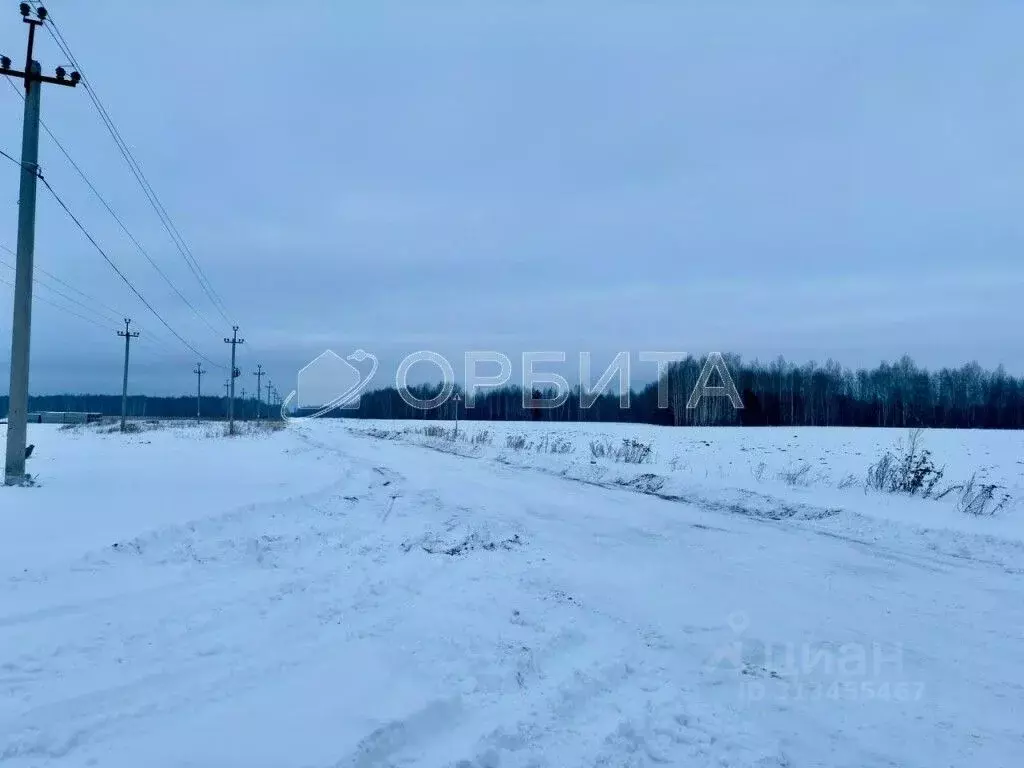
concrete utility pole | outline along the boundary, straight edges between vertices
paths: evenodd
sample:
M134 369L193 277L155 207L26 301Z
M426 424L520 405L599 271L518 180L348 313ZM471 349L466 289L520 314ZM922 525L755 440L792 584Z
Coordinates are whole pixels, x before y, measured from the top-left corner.
M201 422L201 377L207 372L202 369L201 362L197 362L196 367L193 372L197 377L197 423Z
M262 369L262 365L258 364L257 371L252 374L257 378L258 385L257 386L257 420L260 420L261 416L262 394L262 383L261 385L262 377L267 374Z
M234 424L234 382L237 377L240 376L240 372L236 365L236 348L238 344L244 344L244 339L237 338L238 326L233 326L233 337L224 339L225 343L231 344L231 372L229 381L230 385L230 395L228 405L229 435L235 435Z
M25 71L11 69L11 60L7 55L0 56L0 74L23 79L25 92L21 162L15 289L13 307L8 426L6 448L5 485L23 485L26 481L25 469L27 428L32 296L34 257L36 188L38 173L38 150L41 85L47 83L74 87L81 80L78 72L67 73L63 67L56 67L56 77L42 76L40 64L32 59L36 27L43 24L47 15L46 8L40 7L36 10L37 20L30 17L31 9L28 3L20 3L20 10L24 22L29 24Z
M117 335L125 338L125 351L123 381L122 402L121 423L120 428L123 433L126 429L128 372L130 345L131 339L139 337L140 333L130 331L130 327L131 319L125 318L125 331L118 331Z

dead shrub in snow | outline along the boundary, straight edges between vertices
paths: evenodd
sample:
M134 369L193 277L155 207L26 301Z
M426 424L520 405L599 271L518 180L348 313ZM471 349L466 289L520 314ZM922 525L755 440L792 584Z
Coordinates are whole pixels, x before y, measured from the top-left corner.
M545 452L553 454L565 454L572 453L574 449L573 443L567 439L562 437L556 437L552 439L545 437L543 444Z
M456 425L448 429L442 425L428 425L413 431L424 436L453 443L457 441L470 442L474 445L477 445L489 443L491 439L489 431L485 430L471 437L466 429L461 429Z
M455 440L454 430L449 430L440 425L427 425L420 430L421 434L428 437L451 440Z
M362 434L379 439L396 440L407 434L409 430L407 428L402 430L388 429L374 427L363 430Z
M257 421L235 422L234 435L230 435L230 429L229 425L222 425L221 434L226 437L264 436L276 433L287 428L286 422L273 420Z
M847 475L842 479L841 479L837 485L838 489L846 489L852 487L857 481L857 476L851 473Z
M104 434L113 434L122 432L129 434L138 434L151 428L147 424L146 428L141 424L134 422L127 422L122 430L119 424L112 424L101 427L99 431Z
M1003 509L1010 500L1010 496L998 485L979 481L975 472L966 483L951 487L942 493L940 497L950 493L956 493L956 507L958 511L975 516L991 516Z
M510 450L519 452L532 451L538 454L564 454L571 453L574 449L572 442L565 438L545 435L537 441L528 440L525 434L506 435L506 447Z
M617 448L615 454L615 461L631 464L641 464L649 462L651 460L653 453L652 445L635 439L623 439L622 445Z
M532 442L528 441L525 435L521 434L515 435L506 435L506 447L511 450L518 451L523 451L532 446Z
M788 485L796 487L806 487L811 484L810 465L805 463L793 468L787 469L779 473L779 478Z
M617 446L607 440L592 440L589 445L592 460L609 458L621 463L636 464L648 463L653 457L653 449L651 443L646 443L636 439L623 438L621 445Z
M905 443L901 441L895 452L888 451L874 464L869 467L866 480L866 488L884 492L917 495L923 498L927 498L933 495L944 474L944 469L935 467L930 452L921 446L921 429L911 430Z
M689 463L679 456L674 456L669 463L670 469L675 472L685 469L689 469Z

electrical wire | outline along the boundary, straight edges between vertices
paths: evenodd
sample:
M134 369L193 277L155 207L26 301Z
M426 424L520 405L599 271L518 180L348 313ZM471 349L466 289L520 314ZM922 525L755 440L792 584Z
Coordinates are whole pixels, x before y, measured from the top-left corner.
M35 298L70 315L92 324L106 331L111 331L114 329L110 326L106 326L96 320L73 311L42 296L36 296ZM4 278L0 277L0 283L4 283L14 289L15 283L9 281Z
M54 20L52 14L48 14L45 26L51 37L71 64L81 74L81 81L93 105L154 210L157 214L176 247L211 302L227 323L232 324L223 302L216 292L202 268L142 171L141 167L133 155L71 50L59 27Z
M104 322L111 322L119 326L125 314L113 309L58 277L36 265L34 270L51 280L55 281L100 307L106 312L106 316L95 308L84 303L44 282L34 275L33 281L37 285L53 292L65 299L89 311ZM150 329L138 328L144 332L146 338L154 341L159 345L172 352L177 351L166 338ZM16 266L0 258L0 265L16 271ZM12 255L17 255L9 248L0 243L0 248ZM45 301L45 297L39 297Z
M81 81L92 103L150 204L156 212L169 236L206 295L224 320L231 324L226 307L156 193L88 79L83 73ZM74 215L45 178L38 174L50 193L108 264L147 308L175 338L200 358L216 368L226 370L227 366L215 362L200 352L169 325L118 268ZM175 286L148 254L50 129L41 121L42 126L71 165L141 253L194 313L212 330L217 331L206 318ZM51 37L71 64L81 73L81 67L57 24L50 15L45 26ZM5 152L4 157L19 165L23 165ZM18 89L9 83L20 96L24 97ZM153 336L157 341L161 341L159 336ZM34 7L39 5L31 0Z
M68 207L45 178L40 175L39 179L44 185L60 206L76 225L106 262L159 322L188 349L212 366L223 369L228 368L206 356L184 338L161 316L117 266Z
M43 120L40 121L41 126L69 163L87 185L93 194L107 210L138 251L148 262L168 285L199 319L209 328L216 333L220 332L195 306L178 288L128 229L124 222L98 190L93 183L71 156L68 151ZM24 100L24 95L13 83L10 79L5 79L9 86Z
M131 284L114 264L107 258L108 262L136 294L143 302L164 324L179 340L193 351L201 355L197 350L193 347L161 318L149 304L134 288ZM87 299L95 302L99 305L104 307L108 311L119 316L123 316L123 314L111 309L92 297L53 275L38 267L35 267L39 272L56 281L66 286L72 290L78 293ZM101 253L105 254L91 237L84 229L80 222L74 216L63 202L56 194L45 178L36 170L37 178L45 184L50 191L69 215L88 237L95 247L99 249ZM76 300L63 294L52 286L44 285L34 278L34 282L42 285L76 304L80 306L85 306ZM22 163L16 160L7 152L0 150L0 156L5 157L21 167ZM159 343L167 348L167 342L151 331L148 333ZM0 244L0 248L9 253L16 256L16 253L9 248ZM204 358L213 365L224 368L225 367L208 360L208 358ZM10 268L14 268L10 264L4 264ZM42 301L46 301L44 297L40 297ZM217 330L211 326L211 330Z
M33 277L33 282L37 285L53 292L62 298L92 313L97 317L106 322L116 322L109 317L105 317L104 315L88 305L72 297L53 287L42 282L37 278ZM3 259L0 259L0 265L12 270L16 272L16 267Z
M0 156L2 156L9 160L19 167L23 167L24 163L18 160L11 155L4 151L0 149ZM9 79L6 81L10 83Z
M104 304L94 297L84 292L42 268L34 264L34 271L39 273L78 294L88 301L90 301L114 317L121 318L125 314ZM17 256L15 251L4 245L0 244L0 248L13 256ZM51 286L45 285L51 290L55 290ZM5 263L1 259L0 263Z

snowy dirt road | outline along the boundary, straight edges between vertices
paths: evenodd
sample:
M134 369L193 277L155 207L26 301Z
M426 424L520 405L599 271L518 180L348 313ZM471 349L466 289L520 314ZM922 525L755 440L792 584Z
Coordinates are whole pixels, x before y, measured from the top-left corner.
M95 489L77 501L77 515L119 515L115 541L62 547L36 567L10 553L0 572L0 765L78 765L524 768L528 766L1012 766L1024 755L1024 557L1019 542L889 535L890 526L848 522L823 509L820 519L779 520L582 483L543 473L351 433L338 422L313 422L267 439L261 457L290 479L253 488L240 466L217 469L238 474L232 496L183 498L181 462L159 487L156 472L136 498L181 496L181 510L148 524L144 501L129 522ZM48 505L45 486L19 492L18 513L58 517L69 510ZM16 549L23 528L4 528L4 548ZM202 449L188 460L208 466L216 454Z

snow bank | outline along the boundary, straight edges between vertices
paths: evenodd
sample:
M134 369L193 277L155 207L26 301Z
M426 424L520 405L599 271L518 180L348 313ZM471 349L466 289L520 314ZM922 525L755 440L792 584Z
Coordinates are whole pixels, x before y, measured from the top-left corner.
M1014 431L922 430L922 440L938 466L945 468L944 486L966 481L974 474L1004 488L1011 500L996 516L977 518L957 512L953 494L940 501L866 491L865 482L868 467L907 438L904 430L837 428L675 428L628 424L558 424L511 422L460 422L458 440L453 440L453 422L343 420L344 427L382 439L402 440L442 451L549 472L582 481L624 487L669 498L732 506L750 505L754 515L814 519L845 513L875 518L922 529L939 529L1024 542L1024 433ZM651 452L637 465L611 455L626 442L650 446Z

